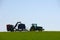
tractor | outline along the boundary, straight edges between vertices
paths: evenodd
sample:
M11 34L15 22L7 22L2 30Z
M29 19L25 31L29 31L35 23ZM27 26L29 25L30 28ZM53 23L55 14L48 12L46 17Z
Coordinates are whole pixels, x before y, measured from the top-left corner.
M31 29L30 27L30 31L43 31L44 30L43 27L39 26L36 25L38 24L32 24Z
M26 27L25 24L21 23L22 22L17 22L15 26L10 24L5 25L7 26L7 31L12 31L10 32L19 31L26 31ZM15 28L18 27L17 29Z

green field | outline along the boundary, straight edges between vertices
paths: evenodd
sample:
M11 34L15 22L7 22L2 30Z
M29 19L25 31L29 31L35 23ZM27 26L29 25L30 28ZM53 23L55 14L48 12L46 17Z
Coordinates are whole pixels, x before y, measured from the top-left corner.
M0 32L0 40L60 40L60 32Z

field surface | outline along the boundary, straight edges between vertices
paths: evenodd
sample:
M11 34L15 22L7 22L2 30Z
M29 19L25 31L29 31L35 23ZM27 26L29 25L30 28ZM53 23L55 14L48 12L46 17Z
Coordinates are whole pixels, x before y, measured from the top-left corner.
M0 32L0 40L60 40L60 32Z

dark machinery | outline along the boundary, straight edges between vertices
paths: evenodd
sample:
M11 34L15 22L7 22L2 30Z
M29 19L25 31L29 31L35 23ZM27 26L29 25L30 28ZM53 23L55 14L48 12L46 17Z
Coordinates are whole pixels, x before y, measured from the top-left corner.
M25 24L21 23L22 22L17 22L15 26L10 24L5 25L7 26L7 31L12 31L10 32L19 31L29 31L25 29L27 28L26 27ZM31 29L30 27L30 31L43 31L44 30L43 27L39 26L36 25L38 24L32 24ZM16 27L17 27L17 28L16 29Z
M15 26L14 26L10 24L7 25L7 31L12 31L10 32L15 31L22 31L26 30L26 28L25 24L21 23L22 22L17 22ZM18 27L18 29L15 28Z
M43 27L39 26L36 25L38 24L32 24L31 29L30 27L30 31L43 31L44 30Z
M13 27L14 29L13 25L9 24L5 26L7 26L7 31L14 31Z

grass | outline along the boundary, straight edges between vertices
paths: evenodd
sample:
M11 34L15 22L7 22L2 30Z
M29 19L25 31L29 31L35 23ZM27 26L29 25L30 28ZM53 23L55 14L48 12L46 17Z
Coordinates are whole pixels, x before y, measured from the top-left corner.
M60 32L0 32L0 40L60 40Z

